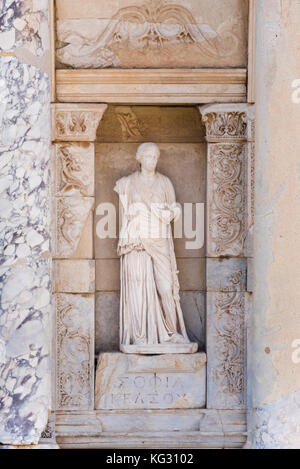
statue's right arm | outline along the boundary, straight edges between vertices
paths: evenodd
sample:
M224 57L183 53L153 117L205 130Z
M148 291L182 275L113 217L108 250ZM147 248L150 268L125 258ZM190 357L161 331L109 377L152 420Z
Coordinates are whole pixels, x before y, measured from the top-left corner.
M128 177L123 177L117 181L116 182L114 189L114 191L118 193L119 197L123 207L125 210L126 212L128 193L128 188L127 190L128 182Z

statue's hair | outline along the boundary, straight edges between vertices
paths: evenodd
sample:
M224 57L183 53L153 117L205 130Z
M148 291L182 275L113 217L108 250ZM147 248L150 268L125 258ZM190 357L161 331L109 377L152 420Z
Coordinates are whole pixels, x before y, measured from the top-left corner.
M151 146L155 148L157 152L159 158L160 154L160 150L157 144L156 144L152 142L147 142L140 145L139 146L137 150L136 157L136 158L140 163L142 156L142 154L145 149L146 148Z

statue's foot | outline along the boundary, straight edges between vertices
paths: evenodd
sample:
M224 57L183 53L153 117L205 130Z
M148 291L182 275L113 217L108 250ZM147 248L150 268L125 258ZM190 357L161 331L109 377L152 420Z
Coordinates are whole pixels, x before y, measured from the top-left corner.
M135 345L147 345L147 343L146 339L142 338L137 338L139 339L135 339L134 344Z
M181 335L177 333L175 333L171 335L169 341L170 343L185 344L189 343L189 341Z

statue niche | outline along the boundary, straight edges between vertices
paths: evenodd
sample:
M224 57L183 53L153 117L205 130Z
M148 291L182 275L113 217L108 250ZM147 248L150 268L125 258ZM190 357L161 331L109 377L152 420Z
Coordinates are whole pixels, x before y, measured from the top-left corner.
M121 258L120 336L120 350L125 353L155 354L174 353L196 353L199 344L190 342L186 332L179 296L179 287L177 267L172 236L171 222L180 216L180 208L176 203L174 188L168 177L156 172L156 166L161 152L155 143L145 143L139 146L136 157L141 166L141 170L118 180L114 189L119 194L122 211L122 223L118 246L118 254Z

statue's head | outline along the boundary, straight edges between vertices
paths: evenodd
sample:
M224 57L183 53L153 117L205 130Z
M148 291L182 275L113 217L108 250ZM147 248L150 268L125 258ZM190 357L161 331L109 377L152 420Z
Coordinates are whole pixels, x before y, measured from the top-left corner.
M137 150L136 157L136 158L141 165L141 167L147 170L147 171L151 171L155 170L158 160L160 156L160 149L155 143L149 142L140 145Z

